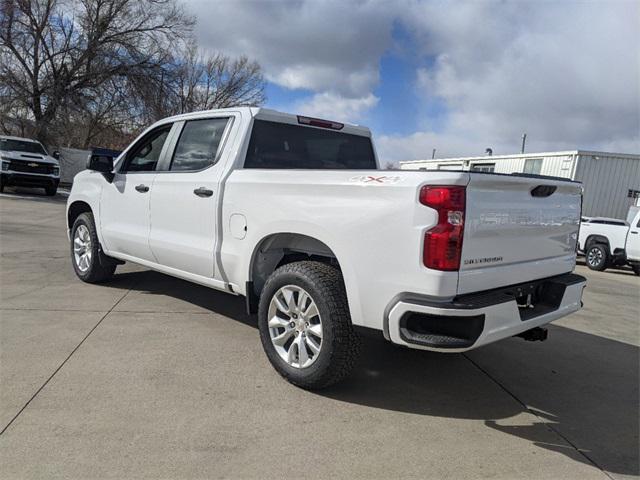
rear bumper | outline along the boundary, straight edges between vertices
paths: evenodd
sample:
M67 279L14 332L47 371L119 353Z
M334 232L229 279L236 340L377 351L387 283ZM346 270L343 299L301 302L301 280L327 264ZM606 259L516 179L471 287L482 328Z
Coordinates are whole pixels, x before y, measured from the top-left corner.
M452 301L445 303L410 294L399 295L390 305L385 316L384 331L386 337L394 343L417 349L452 352L464 352L515 335L558 319L580 309L583 289L587 283L585 278L575 274L564 274L558 276L477 293L458 296ZM533 306L521 309L517 302L526 303L526 298L531 298Z
M46 174L36 174L7 171L3 171L1 174L1 182L6 186L44 187L57 187L60 180L59 176L57 176Z

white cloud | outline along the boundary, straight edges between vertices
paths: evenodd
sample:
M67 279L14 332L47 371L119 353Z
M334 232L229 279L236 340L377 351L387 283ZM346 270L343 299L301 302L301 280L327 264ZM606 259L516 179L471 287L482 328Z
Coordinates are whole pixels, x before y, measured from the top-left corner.
M527 151L587 148L640 152L640 59L638 55L640 6L637 2L581 3L500 3L474 2L444 11L439 4L415 2L405 21L412 29L423 52L435 57L433 65L418 70L416 86L424 100L440 99L446 107L448 115L438 132L419 132L403 137L381 137L383 153L395 159L403 158L396 152L402 152L412 158L425 158L425 151L434 148L446 155L483 154L485 147L493 147L495 153L512 153L518 151L522 132L528 132Z
M429 158L433 147L442 155L482 154L487 146L499 154L519 151L521 134L528 132L527 151L586 148L640 152L640 130L640 4L636 2L546 2L530 1L508 2L447 2L404 0L399 2L373 1L228 1L188 0L190 6L197 15L200 43L208 48L234 55L245 54L261 62L268 80L285 88L311 90L310 97L287 106L314 116L365 123L379 101L374 92L380 81L380 60L385 53L394 50L393 27L398 25L409 32L414 51L402 51L417 63L415 85L407 85L407 94L417 93L425 114L411 135L380 135L378 149L383 159ZM433 120L427 105L441 104L445 112Z
M325 92L314 95L309 99L299 102L295 105L295 111L304 115L340 121L346 121L352 123L356 123L362 119L364 114L372 108L378 103L379 98L370 93L364 97L358 98L348 98L332 93Z
M346 97L358 98L364 96L377 85L379 78L379 59L392 43L391 32L393 19L391 3L364 1L228 1L188 0L188 5L197 16L200 43L213 50L219 50L234 55L246 54L260 62L269 80L284 87L309 89L318 92L326 91L338 93Z

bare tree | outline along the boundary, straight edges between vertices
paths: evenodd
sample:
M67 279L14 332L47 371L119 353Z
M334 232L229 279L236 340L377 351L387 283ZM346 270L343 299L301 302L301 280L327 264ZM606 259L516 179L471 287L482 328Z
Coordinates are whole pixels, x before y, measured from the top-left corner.
M155 71L153 75L146 74L144 78L134 79L138 99L145 104L142 109L151 116L150 121L170 115L193 111L240 106L252 106L261 105L266 100L264 90L265 82L260 65L244 56L234 59L220 53L210 55L202 54L195 44L191 43L177 53L169 64Z
M34 124L34 136L47 144L51 142L50 130L59 112L77 110L77 106L95 103L96 95L114 78L140 77L161 69L170 59L169 46L174 46L189 35L193 21L174 0L0 0L0 94L11 96L17 104L15 108L26 110Z
M52 128L53 133L58 139L58 145L73 146L86 149L93 145L99 145L107 147L117 147L127 143L132 133L140 128L140 124L132 108L127 87L126 79L116 77L105 82L97 88L85 92L82 103L71 105L65 105L60 111L60 115L65 120L61 122L55 122Z

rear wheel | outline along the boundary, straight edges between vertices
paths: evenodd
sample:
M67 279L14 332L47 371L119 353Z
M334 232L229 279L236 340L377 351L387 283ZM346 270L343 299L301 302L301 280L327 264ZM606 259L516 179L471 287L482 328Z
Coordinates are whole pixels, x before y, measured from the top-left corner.
M102 253L96 231L92 213L87 212L78 216L73 225L71 232L71 246L70 244L72 262L76 275L82 280L89 283L98 283L108 279L114 274L116 267L116 261Z
M351 322L343 279L339 270L321 262L303 261L285 265L279 268L269 277L261 295L259 309L259 327L262 344L269 360L277 371L290 382L303 388L312 389L324 388L341 380L351 372L359 352L359 340Z
M640 276L640 264L632 264L631 266L633 271L636 276Z
M605 245L599 244L593 244L589 246L585 254L586 263L589 269L597 271L601 271L605 270L608 266L610 260L608 250Z

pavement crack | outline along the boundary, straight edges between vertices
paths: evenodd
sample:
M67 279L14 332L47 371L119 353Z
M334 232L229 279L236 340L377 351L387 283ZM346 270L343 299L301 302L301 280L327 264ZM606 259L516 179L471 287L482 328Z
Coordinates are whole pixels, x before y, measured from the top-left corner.
M46 380L8 423L0 432L2 436L5 432L30 404L47 385L69 360L88 338L99 326L103 321L133 289L133 286L124 293L98 321L89 331L62 362Z
M522 406L525 411L534 416L550 430L563 440L590 464L602 472L607 477L612 480L616 480L607 472L566 436L558 430L543 417L539 415L536 411L530 408L516 395L512 392L502 383L485 369L472 359L466 354L462 352L462 356L466 358L470 363L487 377L509 396Z

